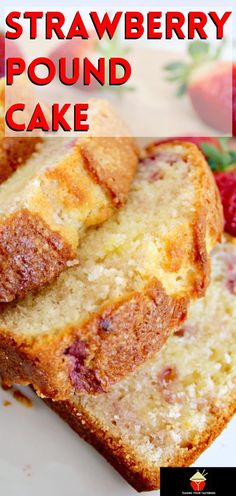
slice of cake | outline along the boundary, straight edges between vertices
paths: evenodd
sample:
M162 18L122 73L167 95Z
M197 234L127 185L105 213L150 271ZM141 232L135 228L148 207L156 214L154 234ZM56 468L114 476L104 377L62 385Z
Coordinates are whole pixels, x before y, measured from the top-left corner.
M146 156L141 162L130 192L128 202L109 220L98 228L91 228L83 240L78 250L79 266L73 266L62 274L54 283L37 294L30 293L24 300L7 305L0 313L0 373L5 381L33 385L38 394L56 399L67 399L73 392L99 393L104 391L161 348L170 333L178 329L184 321L189 300L203 295L208 284L210 270L209 253L220 237L222 229L222 210L214 179L202 154L195 145L175 142L165 145L151 147Z
M71 401L66 403L51 402L50 406L56 411L85 439L98 449L111 463L138 491L155 489L159 487L159 468L165 466L183 466L191 464L209 445L222 430L236 410L236 342L235 338L236 320L236 241L229 240L217 247L212 256L212 281L205 297L191 305L187 322L170 338L165 346L155 357L122 381L114 386L110 392L95 398L84 396L71 397Z
M87 228L101 223L109 217L125 202L138 163L138 150L133 138L123 137L128 134L120 120L114 113L107 102L98 100L91 103L91 131L93 137L75 139L71 138L51 138L45 139L26 163L0 186L0 302L6 303L25 296L29 290L37 290L57 277L60 273L77 259L77 247ZM95 133L99 135L99 129L105 138L94 137ZM14 143L15 138L10 138Z

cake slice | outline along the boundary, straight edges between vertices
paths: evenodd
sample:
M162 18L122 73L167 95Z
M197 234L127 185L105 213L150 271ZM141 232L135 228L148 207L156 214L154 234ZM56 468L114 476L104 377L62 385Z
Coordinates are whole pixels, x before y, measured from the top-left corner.
M7 383L33 384L39 395L59 400L68 398L73 392L94 394L106 391L116 382L161 348L170 333L178 329L184 321L189 300L203 295L208 284L210 267L208 254L219 239L222 231L222 211L215 182L202 154L195 145L173 143L150 147L146 156L141 161L126 204L110 219L98 228L91 228L81 243L77 253L80 263L63 272L54 283L37 294L31 293L22 301L3 306L0 316L0 374Z
M68 402L47 402L50 406L64 418L81 436L95 447L138 491L155 489L159 487L160 477L159 468L165 466L185 466L191 464L209 445L222 430L236 411L236 342L235 338L236 320L236 240L229 240L217 247L212 256L212 281L205 298L193 303L190 307L189 316L184 326L171 337L161 351L152 359L118 384L108 393L95 398L86 396L74 397Z
M33 155L6 181L0 186L0 302L5 303L24 297L28 291L37 290L53 280L66 268L77 260L77 247L87 228L101 223L109 217L125 202L138 163L138 150L133 138L123 137L128 134L119 118L115 115L107 102L98 100L91 103L90 110L92 118L90 128L91 136L76 139L70 138L49 138L44 140ZM98 138L99 132L107 137ZM10 138L14 143L15 138Z
M30 138L22 137L24 138L14 137L16 138L9 137L5 137L5 79L1 77L0 82L0 184L8 178L14 171L25 163L27 159L31 156L33 152L37 150L37 144L43 140L39 137Z

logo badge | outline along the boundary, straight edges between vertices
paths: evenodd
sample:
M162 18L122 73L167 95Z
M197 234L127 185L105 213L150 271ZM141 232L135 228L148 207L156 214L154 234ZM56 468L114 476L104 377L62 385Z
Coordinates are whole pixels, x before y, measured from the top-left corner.
M225 480L230 487L234 488L236 477L236 467L208 467L196 466L194 467L162 467L160 470L160 496L227 496L231 496L236 493L232 491L225 491Z
M188 480L190 480L190 484L193 490L199 492L203 490L205 488L206 484L206 476L207 474L204 469L203 472L198 471Z

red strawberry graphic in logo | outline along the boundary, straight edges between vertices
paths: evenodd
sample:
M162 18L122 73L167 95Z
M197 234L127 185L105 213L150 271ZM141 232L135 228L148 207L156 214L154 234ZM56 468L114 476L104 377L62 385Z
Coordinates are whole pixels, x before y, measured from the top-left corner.
M191 486L194 491L202 491L204 488L206 484L206 482L204 481L191 481Z
M199 492L203 490L205 488L206 484L206 477L207 473L205 473L205 469L201 474L200 471L197 471L190 479L190 484L193 490L197 492Z

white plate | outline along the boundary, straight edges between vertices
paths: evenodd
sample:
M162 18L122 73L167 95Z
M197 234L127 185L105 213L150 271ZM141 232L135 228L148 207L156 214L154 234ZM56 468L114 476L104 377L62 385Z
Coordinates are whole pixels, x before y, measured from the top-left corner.
M83 441L62 421L52 412L29 390L25 388L26 396L33 398L33 408L27 408L15 400L10 392L6 392L0 389L0 496L103 496L107 495L122 496L131 496L137 494L95 450ZM235 442L236 432L236 420L233 420L225 431L199 459L195 465L200 467L209 466L236 466ZM12 402L10 406L3 406L4 399ZM155 495L159 494L156 490ZM146 495L151 493L142 493Z

